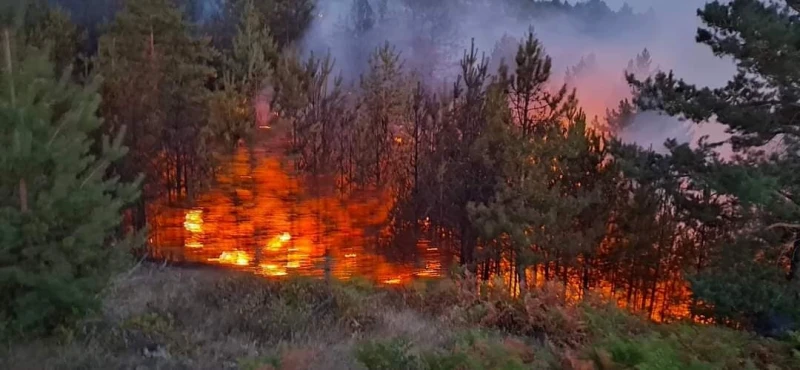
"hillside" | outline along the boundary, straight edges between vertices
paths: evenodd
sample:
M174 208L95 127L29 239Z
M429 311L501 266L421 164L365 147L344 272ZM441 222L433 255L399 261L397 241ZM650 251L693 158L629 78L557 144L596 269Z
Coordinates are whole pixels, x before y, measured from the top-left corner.
M7 369L475 369L769 369L791 369L800 366L797 353L800 343L780 342L722 328L684 324L656 325L589 298L580 304L566 303L559 285L550 285L527 295L522 299L510 299L503 290L484 287L481 295L468 278L421 282L407 289L382 290L360 280L329 285L320 280L293 279L278 282L230 271L205 268L189 269L143 264L118 280L108 289L101 315L89 318L73 329L59 330L54 338L9 346L0 356L0 367Z

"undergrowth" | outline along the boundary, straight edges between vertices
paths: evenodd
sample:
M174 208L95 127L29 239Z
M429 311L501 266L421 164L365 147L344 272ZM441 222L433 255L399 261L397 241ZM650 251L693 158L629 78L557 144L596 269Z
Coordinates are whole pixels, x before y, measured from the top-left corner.
M569 300L565 285L550 282L539 288L524 292L513 298L500 279L480 284L473 277L462 277L416 285L402 293L404 302L427 314L447 320L460 327L474 327L502 333L507 337L525 338L539 356L546 358L547 367L555 369L627 369L650 370L685 369L789 369L800 368L800 353L797 344L759 338L752 334L714 326L706 326L682 322L667 324L657 324L628 313L597 297L588 296L579 301ZM503 353L502 348L496 346L488 353ZM466 367L459 365L451 369L469 368L480 369L485 367ZM429 369L428 365L421 365L420 369Z
M800 369L800 334L783 343L720 327L695 325L690 323L656 324L630 314L591 296L574 302L561 284L549 284L514 297L497 281L480 284L469 276L415 283L410 287L391 289L377 287L364 280L337 282L298 278L276 281L228 271L192 271L148 266L120 282L106 295L104 314L85 320L81 325L59 331L56 336L38 341L10 344L0 351L0 368L95 369L120 368L209 369L289 370L312 369L359 369L482 370L487 369L646 370L692 369Z
M497 369L506 370L527 369L533 362L534 358L533 349L520 341L498 337L492 338L484 332L476 331L468 331L456 337L454 341L441 348L433 349L416 349L409 340L400 338L364 342L356 348L356 358L369 370L394 370L409 369L432 370L480 370Z

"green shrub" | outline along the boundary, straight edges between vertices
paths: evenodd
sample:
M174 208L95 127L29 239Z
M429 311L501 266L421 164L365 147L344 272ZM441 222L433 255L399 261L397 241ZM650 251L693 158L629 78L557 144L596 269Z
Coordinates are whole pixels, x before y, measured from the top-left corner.
M607 347L613 361L627 368L643 370L692 370L713 369L717 368L711 364L698 361L690 356L680 356L677 348L668 340L655 336L651 336L644 338L626 339L614 338Z
M219 332L244 333L261 342L276 342L325 332L334 329L348 331L365 331L377 322L376 315L381 312L370 305L380 295L365 292L353 286L309 278L294 278L283 281L275 281L248 274L237 274L200 288L185 306L172 307L174 317L183 318L185 326L189 327L213 314L216 319L213 324Z
M361 363L369 370L397 370L420 369L422 365L417 357L410 353L411 345L409 342L403 339L394 339L386 341L372 341L363 343L356 349L355 354L357 360Z
M528 356L527 349L521 352L519 346L510 346L507 338L494 337L480 331L473 330L462 333L449 345L443 348L416 350L410 342L404 339L394 339L383 341L373 341L362 343L356 350L356 359L370 370L418 369L423 370L519 370L528 368L521 357Z
M125 154L121 134L112 140L105 136L100 144L93 141L102 122L96 115L99 102L95 84L81 88L65 79L57 80L53 73L53 66L43 53L32 51L12 53L7 46L0 55L24 55L18 60L12 57L11 68L4 66L0 75L0 159L0 253L0 296L4 298L0 304L0 337L49 333L59 326L67 325L99 306L99 294L119 267L131 244L130 238L124 242L115 241L113 235L121 221L121 209L137 197L138 186L107 178L108 166Z
M241 359L237 361L239 369L246 370L252 370L273 369L280 369L281 365L281 362L279 358L275 356L265 356L267 357Z

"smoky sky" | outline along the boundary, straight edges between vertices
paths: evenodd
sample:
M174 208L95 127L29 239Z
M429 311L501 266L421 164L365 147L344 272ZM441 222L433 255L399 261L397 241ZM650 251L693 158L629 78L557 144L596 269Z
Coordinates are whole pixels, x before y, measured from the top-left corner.
M531 29L553 60L553 84L564 83L565 71L590 55L594 62L590 71L573 83L588 114L603 119L605 108L615 106L620 99L630 97L630 91L624 80L624 70L629 60L647 48L652 56L654 68L664 71L671 70L688 81L703 86L722 86L734 72L732 61L716 58L708 48L695 42L694 37L701 23L696 13L706 0L628 0L627 4L634 14L630 17L608 15L605 6L617 15L626 2L619 0L590 0L584 12L549 13L544 15L521 14L505 0L439 0L419 7L420 0L368 0L376 18L369 30L354 36L353 0L319 0L315 20L300 46L305 53L329 54L335 59L337 68L346 80L357 81L357 77L366 70L368 57L374 49L387 43L400 53L407 69L418 70L426 81L442 82L451 81L459 73L458 61L474 39L475 46L490 58L503 37L521 40ZM638 116L631 128L620 135L623 140L632 141L661 150L665 139L673 137L683 142L696 140L700 135L709 134L714 139L722 139L724 135L720 125L693 125L668 117L649 112ZM502 57L513 64L513 48ZM499 61L493 60L490 66L495 67Z
M607 108L616 106L619 100L630 97L630 90L623 78L623 71L629 60L647 48L652 56L654 68L664 71L673 70L678 76L701 86L721 86L734 74L732 61L715 57L707 46L695 43L694 36L701 23L695 12L708 1L701 0L584 0L582 10L563 13L534 14L521 12L509 4L526 2L522 0L357 0L369 2L375 21L370 29L355 37L353 31L353 0L317 0L316 17L298 47L303 53L330 54L335 61L337 70L348 82L357 83L359 77L367 68L369 55L378 47L388 43L400 53L406 69L417 71L425 83L447 87L459 72L458 62L474 38L476 49L495 59L490 61L490 72L495 72L501 55L508 64L513 64L515 45L500 53L495 52L501 39L519 41L532 29L553 61L552 83L555 87L565 82L565 71L590 56L595 62L582 76L571 82L589 116L597 116L602 119ZM619 135L623 139L662 150L665 138L675 137L680 141L693 141L701 135L709 135L714 139L720 140L726 137L722 126L717 124L692 125L679 122L673 118L649 112L637 116L634 125ZM71 10L76 19L111 18L110 2L105 0L50 0ZM213 14L223 0L182 0L183 7L193 18L202 20ZM617 16L626 3L634 15L630 17ZM95 6L87 7L85 2L92 2Z

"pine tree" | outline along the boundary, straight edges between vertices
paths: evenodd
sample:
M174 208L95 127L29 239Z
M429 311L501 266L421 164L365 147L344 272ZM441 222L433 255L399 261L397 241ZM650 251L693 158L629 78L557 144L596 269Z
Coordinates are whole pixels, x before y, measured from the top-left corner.
M622 99L619 103L616 109L606 109L606 114L605 118L606 124L611 133L617 135L630 126L635 118L636 114L636 109L629 99Z
M627 66L625 70L626 74L631 74L640 79L648 77L654 72L652 65L652 59L649 51L646 47L644 50L633 59L629 61Z
M251 99L264 87L271 72L277 64L278 56L278 48L274 41L268 26L256 10L253 0L244 0L243 8L237 29L237 33L233 40L233 48L228 62L233 75L233 79L243 85L245 94Z
M376 23L376 17L374 9L368 0L353 0L351 7L350 22L351 30L355 37L359 37L367 33L372 30Z
M5 8L0 8L0 23L6 24L19 23L15 26L18 30L16 40L21 45L33 46L38 49L48 51L57 71L62 71L71 66L75 62L78 55L78 49L86 34L80 31L76 24L72 22L68 13L63 9L57 6L49 4L46 0L13 0L8 2ZM19 47L18 54L26 51L25 47Z
M693 238L694 232L690 225L682 224L680 215L687 205L682 199L681 186L681 171L670 156L643 149L634 144L622 144L612 141L609 151L613 159L613 167L619 174L614 183L612 208L606 247L599 252L603 262L600 272L608 280L622 302L629 308L646 313L655 318L669 319L669 302L682 302L688 299L680 288L682 274L696 269Z
M722 88L702 88L678 79L671 73L660 73L641 82L629 74L628 79L637 92L636 104L643 109L657 109L701 123L713 118L727 127L732 136L729 141L737 155L733 160L708 171L695 171L691 173L693 179L703 179L715 193L736 198L738 211L750 219L735 235L735 242L730 242L725 261L713 261L716 268L698 276L693 281L693 291L698 299L720 309L718 318L742 322L743 317L755 317L788 310L799 317L795 272L800 264L796 231L800 222L800 206L796 199L800 192L794 168L798 165L797 151L800 140L800 124L796 119L800 109L797 103L800 91L796 82L800 76L796 66L800 56L800 50L793 40L800 36L800 3L794 0L767 3L755 0L736 0L729 2L712 1L697 13L708 27L698 30L697 41L709 46L716 55L733 57L739 72ZM781 291L782 302L761 297L755 302L747 301L756 297L748 294L726 295L723 291L742 291L756 280L761 291ZM778 272L784 257L790 267L783 277ZM767 143L774 143L770 154L766 154L762 149ZM727 315L733 312L740 313L734 317Z
M233 44L233 39L237 32L236 28L240 20L250 16L258 16L270 32L279 51L285 50L301 40L311 25L314 19L316 2L312 0L219 0L218 11L205 25L205 29L214 36L214 46L222 50L231 49ZM252 4L254 13L250 14L245 10L247 2Z
M393 154L392 147L396 134L400 131L403 117L407 108L409 88L403 67L403 62L398 52L387 43L374 51L369 60L369 69L362 77L360 83L362 101L360 102L361 114L359 123L362 134L361 140L364 163L359 166L365 170L364 177L364 184L380 187L391 184L393 179L390 175L394 172L390 165Z
M215 133L209 123L208 105L210 93L206 85L215 73L208 63L215 54L206 39L194 37L191 26L170 0L128 0L101 38L98 54L98 70L106 79L103 88L104 100L102 109L112 128L125 125L130 129L126 142L134 152L119 167L120 173L128 178L141 171L146 175L144 193L134 221L141 227L147 220L144 203L172 203L189 201L212 179L213 157L210 149Z
M97 90L99 80L86 87L75 86L66 76L60 79L55 78L53 65L43 53L30 50L18 53L12 48L12 31L6 27L3 34L3 60L0 77L0 112L2 145L0 166L4 175L0 181L0 191L3 195L0 207L0 293L4 298L0 310L0 336L43 333L70 322L98 305L98 295L116 270L131 245L132 239L116 239L114 234L121 222L123 208L137 197L138 183L120 182L118 177L109 175L109 165L123 157L127 150L122 145L124 129L112 138L104 136L102 142L96 143L91 139L103 123L97 115L99 100Z
M636 117L637 109L630 99L627 98L620 101L617 107L613 109L606 109L605 119L605 123L609 131L613 134L617 135L630 127ZM631 75L637 78L646 78L650 76L655 72L652 63L652 59L649 50L645 48L644 50L629 61L624 71L624 77ZM620 93L627 94L628 86L624 85L625 91L620 91Z
M316 2L312 0L261 0L256 5L261 11L268 27L273 35L280 50L301 41L306 32L310 27L316 15L315 10Z
M44 0L29 1L25 24L23 28L25 43L40 49L48 48L52 59L55 64L56 71L62 71L72 66L78 56L78 49L85 36L71 20L69 14L63 9L49 5Z
M223 145L223 151L229 153L242 139L251 142L257 125L268 125L268 117L258 117L256 106L269 104L270 97L268 86L278 62L278 54L277 47L267 27L257 11L252 0L248 0L243 2L236 34L233 39L233 46L224 57L225 61L221 81L211 100L211 124L215 133L223 139L216 143Z
M587 131L584 115L578 109L574 94L566 95L566 86L553 96L543 90L550 76L550 60L542 51L533 35L529 34L527 40L518 48L516 74L508 78L503 65L500 70L498 79L490 90L486 105L487 129L473 147L473 153L479 156L485 167L496 176L494 192L488 201L472 201L468 207L470 218L484 240L507 245L509 259L513 261L517 282L524 288L529 267L543 265L547 269L552 261L555 267L552 276L567 280L570 267L576 267L577 256L590 254L602 239L606 219L602 214L590 211L601 209L600 187L593 183L601 179L603 155L601 139Z

